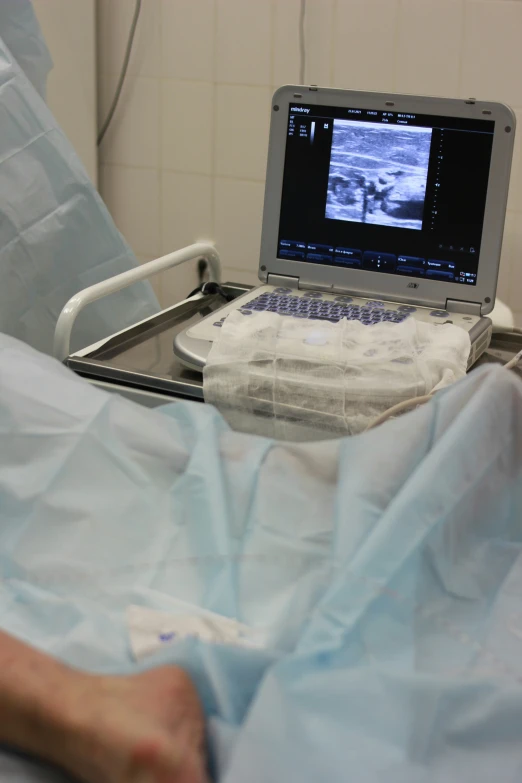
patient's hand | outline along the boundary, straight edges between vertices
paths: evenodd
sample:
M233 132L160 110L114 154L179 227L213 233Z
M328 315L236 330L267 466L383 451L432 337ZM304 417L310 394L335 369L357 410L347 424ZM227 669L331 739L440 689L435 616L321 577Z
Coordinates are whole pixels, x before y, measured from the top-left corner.
M90 675L69 669L51 658L0 632L0 742L33 754L54 763L86 783L202 783L206 780L204 754L204 719L196 691L187 675L177 667L162 667L142 674L125 677L107 677Z
M164 783L202 783L206 778L204 772L204 720L196 692L188 676L182 670L172 667L163 667L143 674L126 677L92 677L77 694L79 701L76 722L73 726L71 747L74 753L65 760L69 771L77 775L83 770L82 776L86 783Z

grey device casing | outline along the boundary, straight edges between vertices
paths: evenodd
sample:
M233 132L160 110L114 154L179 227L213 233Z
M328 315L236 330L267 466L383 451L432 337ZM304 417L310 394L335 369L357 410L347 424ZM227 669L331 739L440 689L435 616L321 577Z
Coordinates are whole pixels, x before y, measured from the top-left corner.
M264 284L287 285L295 288L354 295L453 311L487 315L494 307L500 261L516 123L514 112L505 103L347 90L306 86L287 85L278 89L273 95L258 277ZM467 287L461 284L336 267L279 258L277 253L289 110L290 104L305 104L411 113L494 121L495 125L476 285ZM174 344L175 353L192 367L203 367L212 342L191 337L185 332L178 335Z

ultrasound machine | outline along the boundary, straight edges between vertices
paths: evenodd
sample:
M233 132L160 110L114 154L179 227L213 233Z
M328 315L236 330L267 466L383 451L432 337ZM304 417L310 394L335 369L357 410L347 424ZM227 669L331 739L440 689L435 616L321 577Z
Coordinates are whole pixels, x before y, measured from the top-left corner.
M453 323L469 332L471 343L469 366L473 365L490 344L492 322L487 316L494 307L503 233L515 129L515 116L508 106L492 102L351 91L315 87L284 86L273 95L259 271L260 285L176 336L173 349L180 360L190 368L201 370L228 314L236 309L246 317L266 311L312 321L337 322L344 317L370 325L383 322L399 323L410 317L434 324Z

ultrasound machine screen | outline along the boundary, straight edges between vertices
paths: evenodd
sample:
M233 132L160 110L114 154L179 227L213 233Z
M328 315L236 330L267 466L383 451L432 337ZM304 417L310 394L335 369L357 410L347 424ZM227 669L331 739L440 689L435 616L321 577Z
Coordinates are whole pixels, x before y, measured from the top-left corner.
M456 118L365 109L290 104L278 242L279 258L473 285L476 284L494 130L494 121Z

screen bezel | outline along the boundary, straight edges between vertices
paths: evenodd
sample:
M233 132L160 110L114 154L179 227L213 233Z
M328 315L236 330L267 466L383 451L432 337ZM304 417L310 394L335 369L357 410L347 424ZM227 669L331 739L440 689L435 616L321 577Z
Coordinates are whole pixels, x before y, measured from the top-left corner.
M259 279L268 283L268 276L298 277L301 287L315 286L325 290L345 291L363 296L378 297L430 306L445 307L448 300L480 303L482 314L490 312L494 305L507 201L516 122L515 115L509 107L501 103L377 93L288 85L278 89L273 96L271 108L271 120L259 271ZM466 287L461 284L427 280L422 278L334 267L302 261L282 259L277 257L281 201L290 103L297 103L382 110L474 119L487 119L495 122L490 172L476 285Z

